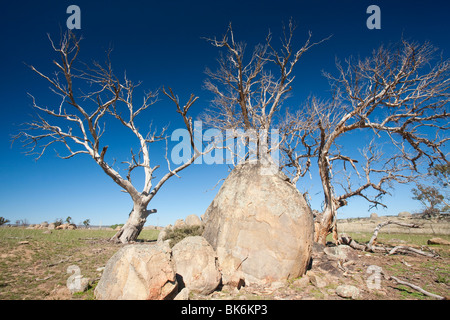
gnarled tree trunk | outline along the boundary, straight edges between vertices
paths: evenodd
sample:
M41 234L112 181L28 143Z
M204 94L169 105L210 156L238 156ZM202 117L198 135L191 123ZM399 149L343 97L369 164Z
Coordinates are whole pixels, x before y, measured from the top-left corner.
M318 160L319 171L322 183L324 194L324 210L321 214L317 215L314 224L314 241L326 245L326 238L329 234L333 232L333 237L336 243L337 239L336 215L337 209L334 199L330 176L330 166L328 156L320 156Z
M136 240L142 230L147 218L151 213L155 213L157 209L150 210L146 210L147 204L139 202L135 202L132 210L127 221L124 225L110 240L123 243L128 243Z

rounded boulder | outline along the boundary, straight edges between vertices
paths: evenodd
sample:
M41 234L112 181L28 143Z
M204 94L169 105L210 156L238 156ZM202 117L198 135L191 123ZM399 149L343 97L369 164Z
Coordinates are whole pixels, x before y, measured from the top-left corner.
M295 278L304 274L310 259L313 240L313 218L312 213L303 196L288 180L282 172L270 173L259 163L246 162L235 167L226 179L218 193L208 208L205 214L205 228L203 235L216 251L223 278L224 284L237 272L242 272L246 283L252 283L269 282Z
M172 249L172 256L179 284L183 285L191 291L194 291L206 295L214 291L220 283L221 275L216 262L216 253L208 242L202 236L189 236L176 244Z

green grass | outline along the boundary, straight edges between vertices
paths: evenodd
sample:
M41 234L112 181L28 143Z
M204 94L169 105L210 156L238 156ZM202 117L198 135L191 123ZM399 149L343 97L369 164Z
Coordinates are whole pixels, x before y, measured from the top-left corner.
M11 299L38 299L53 298L55 288L65 288L68 277L67 268L71 265L77 265L80 269L82 275L92 280L95 288L95 280L100 276L96 269L104 266L111 257L123 245L112 243L108 241L116 232L112 230L91 230L87 229L67 230L52 230L52 234L44 234L45 229L39 230L11 227L0 227L0 300ZM143 230L137 240L144 241L156 241L159 230ZM72 299L93 299L93 287L86 292L74 295ZM27 244L18 244L26 240Z
M0 227L0 241L14 243L18 241L26 241L31 239L39 241L52 242L63 242L69 245L79 243L79 240L88 239L110 239L117 232L113 230L78 229L74 230L52 230L52 234L44 234L45 229L40 229L36 230L30 229L11 227ZM142 230L137 240L152 241L157 239L159 232L158 230Z
M411 244L420 246L423 245L428 245L426 241L435 236L424 234L419 234L397 233L383 233L383 230L381 230L378 235L377 241L378 243L394 245L401 245L403 240L405 244ZM347 232L354 240L360 243L367 243L372 237L373 233L365 232ZM437 235L441 238L450 241L450 236L446 235ZM327 241L332 241L332 236L331 234L327 236ZM440 246L432 245L430 247L438 247Z
M398 285L396 289L400 290L400 295L402 299L409 300L415 299L422 300L427 299L429 298L425 295L406 286L402 285Z

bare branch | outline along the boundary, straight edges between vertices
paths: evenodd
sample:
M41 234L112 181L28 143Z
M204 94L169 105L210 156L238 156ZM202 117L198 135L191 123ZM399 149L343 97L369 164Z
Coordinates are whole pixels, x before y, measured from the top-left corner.
M211 108L203 115L203 119L208 125L221 130L233 129L256 130L270 130L274 125L274 117L280 110L284 101L289 97L289 93L292 89L291 84L294 79L293 70L304 53L314 46L328 39L324 39L316 43L311 43L311 32L303 45L298 49L294 49L295 45L293 39L295 27L291 19L287 28L283 26L283 35L278 49L272 44L272 35L269 31L264 43L256 45L250 57L245 55L246 43L237 42L231 24L222 38L205 39L212 45L223 50L223 54L218 58L219 68L214 72L207 69L208 78L205 83L205 88L212 92L214 96ZM308 171L297 167L299 171L294 180ZM259 140L255 143L262 148L268 144ZM292 151L291 157L296 158Z

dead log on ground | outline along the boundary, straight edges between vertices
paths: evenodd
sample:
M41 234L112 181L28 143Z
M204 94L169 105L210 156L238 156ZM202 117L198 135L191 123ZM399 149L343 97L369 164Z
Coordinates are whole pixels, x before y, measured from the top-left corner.
M425 295L431 297L441 300L446 300L446 297L441 296L427 291L418 286L399 279L393 276L387 276L388 280L391 279L398 283L399 284L405 285L415 290L420 292Z
M396 246L389 251L388 255L391 255L397 252L407 253L408 251L411 252L421 255L434 258L439 257L439 256L437 253L433 252L428 252L411 247L407 246Z
M429 257L436 258L440 256L434 252L428 252L418 249L407 246L386 247L382 246L376 246L372 244L369 248L369 244L361 244L352 239L349 235L344 234L340 236L339 241L342 244L348 245L354 249L362 251L384 253L388 255L391 255L395 253L413 253Z
M389 220L376 225L378 226L374 229L374 231L372 237L369 242L366 246L367 247L367 251L373 251L373 244L376 240L378 236L378 234L381 228L385 226L390 224L394 224L407 227L414 228L419 228L419 225L410 223L406 223Z

